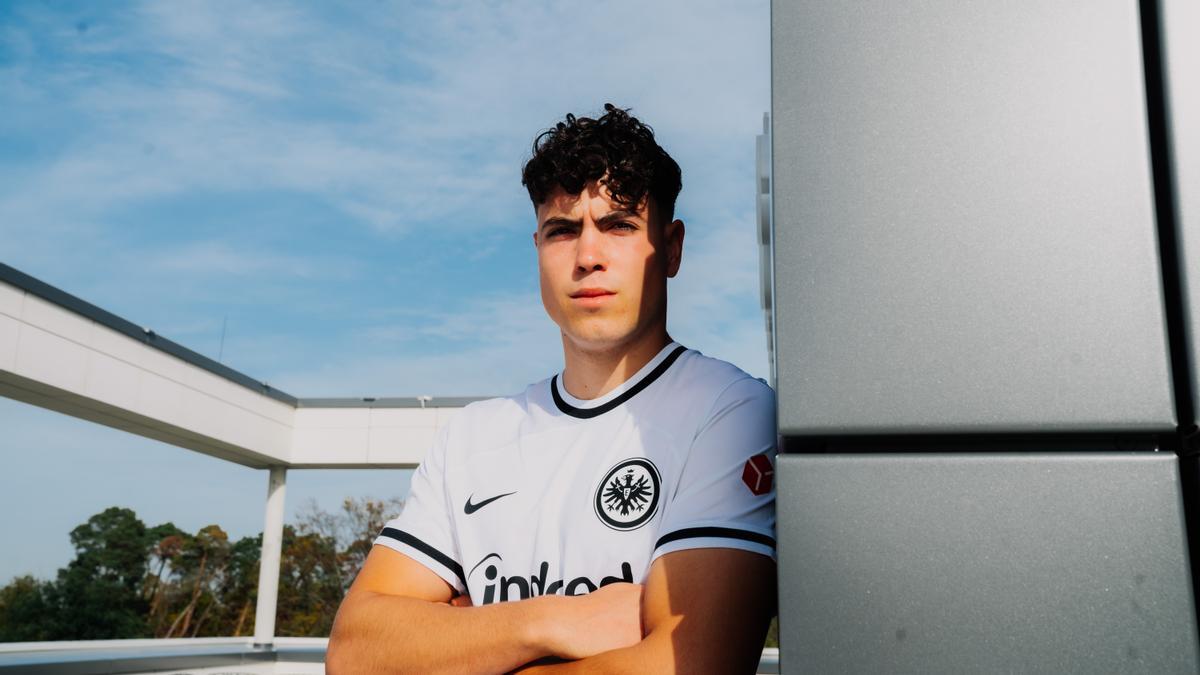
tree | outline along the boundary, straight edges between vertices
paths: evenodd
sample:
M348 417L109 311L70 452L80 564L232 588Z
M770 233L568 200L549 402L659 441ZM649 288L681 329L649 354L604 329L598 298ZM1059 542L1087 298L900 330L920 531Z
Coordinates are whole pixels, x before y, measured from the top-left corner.
M380 499L348 497L344 500L340 513L332 513L321 510L314 500L310 500L301 511L298 518L297 526L298 532L319 534L331 540L339 551L339 565L343 590L347 590L361 568L376 538L388 521L400 513L404 503L400 498Z
M174 570L167 567L177 560L190 536L172 523L167 523L151 529L149 536L151 540L157 542L152 546L149 570L153 570L152 574L148 572L143 587L143 596L149 603L147 620L152 635L160 635L163 631L168 609L166 598L172 587L170 579L164 577L164 573L170 573Z
M110 507L76 528L69 534L77 556L67 567L59 570L56 583L45 590L55 618L51 623L50 639L103 639L134 638L146 636L146 617L148 604L142 594L141 586L146 573L148 556L151 545L145 525L131 509Z
M285 526L284 530L276 626L276 634L283 636L327 636L331 630L333 619L344 593L339 555L334 539L315 533L301 533L291 526Z
M17 578L0 590L0 641L220 636L243 636L253 630L262 536L245 537L233 543L219 525L208 525L192 535L169 522L149 528L128 508L111 507L93 516L69 533L77 555L52 581L41 581L29 576ZM277 634L287 636L328 636L336 610L385 522L401 510L402 501L347 498L338 512L325 512L312 503L295 526L285 526L277 608Z
M0 590L0 642L21 641L40 641L52 639L53 621L53 612L47 596L47 587L51 584L36 579L29 575L14 578L11 583Z
M194 536L185 541L173 567L173 572L177 572L179 577L178 587L186 593L187 603L175 614L172 622L163 637L196 637L214 610L220 613L221 600L217 593L229 561L231 549L227 535L218 525L210 525L203 528Z
M313 500L302 510L295 528L285 527L280 577L280 593L278 605L277 634L287 636L327 636L342 598L362 566L375 538L388 520L398 514L404 504L401 499L346 498L339 514L322 511Z
M375 540L387 522L398 515L403 510L404 500L397 498L379 500L347 498L343 501L342 512L342 519L345 529L345 540L339 542L344 553L345 578L344 586L347 590L361 568Z
M220 594L226 607L226 611L220 622L223 629L219 634L237 636L252 632L254 623L262 539L261 535L239 539L231 548L229 562L220 590Z

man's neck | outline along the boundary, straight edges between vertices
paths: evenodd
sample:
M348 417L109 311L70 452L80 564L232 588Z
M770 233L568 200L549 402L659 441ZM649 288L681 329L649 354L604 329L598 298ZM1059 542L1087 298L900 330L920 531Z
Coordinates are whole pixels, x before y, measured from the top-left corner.
M588 400L603 396L627 381L659 353L671 340L663 325L642 336L622 345L608 349L594 350L578 344L564 334L563 339L565 365L562 380L566 392L577 399Z

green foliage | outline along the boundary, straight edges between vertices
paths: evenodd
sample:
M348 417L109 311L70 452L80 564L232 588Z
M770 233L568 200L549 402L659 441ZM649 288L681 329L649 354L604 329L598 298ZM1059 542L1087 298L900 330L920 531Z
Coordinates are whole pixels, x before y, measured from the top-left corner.
M169 637L242 636L253 632L262 535L233 540L217 525L208 525L192 535L169 523L147 528L131 509L112 507L95 515L69 533L77 555L52 581L41 581L29 576L18 577L0 590L0 641L23 641ZM340 513L327 513L311 504L295 526L285 526L275 633L282 636L328 636L339 603L363 563L377 532L403 505L399 500L346 499Z
M140 585L146 571L147 556L150 545L145 525L132 510L113 507L91 517L69 534L77 556L66 568L59 570L57 580L48 590L54 617L49 623L51 639L103 639L146 637L144 617L148 608L140 592Z
M276 635L285 636L326 636L330 633L334 616L346 589L342 585L342 572L338 552L333 539L316 533L299 533L290 526L284 528L283 552L280 574L280 594L278 599Z
M145 571L147 547L147 528L131 509L112 507L93 516L85 523L72 530L69 537L77 552L75 560L70 563L68 571L72 573L85 574L91 579L108 581L117 586L132 591L136 590Z
M27 575L15 579L7 586L0 590L0 642L23 641L38 641L52 639L52 628L50 620L53 616L48 595L49 584Z

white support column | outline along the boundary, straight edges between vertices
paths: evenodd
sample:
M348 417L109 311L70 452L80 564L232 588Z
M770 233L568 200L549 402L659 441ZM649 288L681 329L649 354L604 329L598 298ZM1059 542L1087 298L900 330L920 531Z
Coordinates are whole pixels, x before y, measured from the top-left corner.
M254 638L254 644L271 644L274 638L282 543L286 481L286 467L277 466L270 469L260 564Z

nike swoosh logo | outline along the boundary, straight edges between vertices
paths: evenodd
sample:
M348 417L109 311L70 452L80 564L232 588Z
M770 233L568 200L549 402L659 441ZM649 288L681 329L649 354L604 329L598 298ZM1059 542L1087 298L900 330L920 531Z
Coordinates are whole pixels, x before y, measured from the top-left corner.
M515 494L515 492L511 492L498 495L473 504L472 499L473 495L468 497L468 499L464 507L464 513L469 515L472 514L481 508L503 497Z

